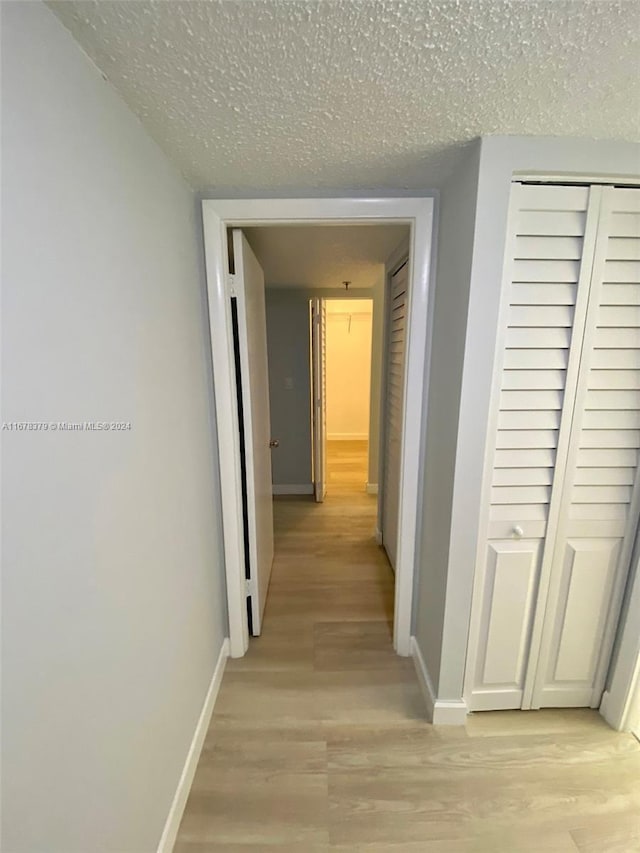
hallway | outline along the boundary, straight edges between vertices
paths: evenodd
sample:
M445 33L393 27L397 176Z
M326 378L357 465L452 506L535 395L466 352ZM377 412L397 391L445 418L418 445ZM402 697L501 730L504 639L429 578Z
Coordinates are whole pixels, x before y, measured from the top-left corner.
M473 715L465 728L429 727L411 659L398 658L392 650L393 575L385 556L373 539L377 498L365 494L366 445L335 441L328 454L328 496L320 506L308 498L279 498L274 502L276 551L262 637L252 639L245 658L229 660L176 845L174 853L348 853L578 853L640 850L640 749L634 738L612 732L595 711L498 712Z

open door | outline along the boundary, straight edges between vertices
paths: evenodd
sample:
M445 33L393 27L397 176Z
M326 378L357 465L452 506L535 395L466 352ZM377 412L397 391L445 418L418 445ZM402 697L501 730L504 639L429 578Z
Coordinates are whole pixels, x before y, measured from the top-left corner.
M249 624L249 630L252 635L260 634L274 554L270 420L264 280L263 272L241 229L233 229L233 254L236 272L232 277L232 313L234 329L243 486L244 531Z
M326 494L326 307L324 299L314 298L311 302L311 342L312 390L313 466L314 494L316 502L322 502Z

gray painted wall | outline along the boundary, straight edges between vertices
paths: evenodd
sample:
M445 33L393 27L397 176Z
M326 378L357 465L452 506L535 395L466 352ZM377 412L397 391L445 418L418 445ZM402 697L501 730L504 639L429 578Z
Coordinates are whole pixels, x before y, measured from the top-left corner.
M3 744L3 804L2 849L12 853L93 853L156 850L225 634L218 478L198 219L193 194L55 17L40 3L2 3L3 421L131 421L130 432L3 432L2 740Z
M415 631L432 677L438 698L456 700L462 696L467 641L478 536L478 511L481 494L484 455L505 242L509 194L513 172L571 173L575 175L627 175L640 173L640 145L618 141L529 137L485 137L481 142L473 247L469 255L468 228L460 250L472 259L468 287L469 293L458 418L450 424L451 431L457 428L453 477L451 484L451 446L445 441L449 462L439 488L451 503L448 545L424 533L422 560L427 558L430 547L437 553L437 583L432 588L433 601L429 602L429 585L422 586L416 616ZM459 225L455 217L447 224L443 210L441 226L440 245L444 249L450 240L455 241ZM440 292L445 285L450 267L444 257L438 259L438 287ZM474 202L472 195L461 206L460 214L468 223ZM448 324L460 332L460 317L450 318L440 332L444 335ZM430 399L436 405L442 394L433 389ZM436 316L436 328L443 323L441 310ZM464 299L457 309L464 310Z
M471 267L480 148L478 141L460 168L444 186L440 194L433 337L429 386L429 397L424 464L423 520L419 545L419 570L414 611L414 632L435 689L438 685L445 604L457 432Z
M312 477L311 448L310 339L309 300L316 296L334 299L343 296L340 291L303 288L266 288L267 333L269 368L271 426L272 437L279 440L280 446L272 452L272 482L277 485L309 485ZM368 298L374 300L374 328L372 346L372 369L380 359L382 328L376 333L376 319L383 309L378 307L380 289L362 289L350 291L347 298ZM379 413L380 369L374 375L372 371L372 409ZM372 436L372 452L370 456L370 470L378 471L377 434ZM287 389L284 384L287 378L293 379L293 388Z

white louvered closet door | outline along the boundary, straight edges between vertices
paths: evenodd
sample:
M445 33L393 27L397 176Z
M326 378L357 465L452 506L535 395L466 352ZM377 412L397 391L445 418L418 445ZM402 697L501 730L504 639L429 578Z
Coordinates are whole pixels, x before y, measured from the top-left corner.
M400 484L404 370L406 346L408 267L406 263L391 276L391 290L389 303L386 381L384 471L382 518L382 533L383 545L395 572L397 556Z
M577 391L555 543L548 543L552 559L547 605L542 624L541 648L533 684L532 706L599 706L640 511L640 484L638 458L640 443L640 190L603 187Z
M489 434L493 446L487 460L486 486L490 491L485 509L484 534L478 558L471 629L466 693L470 710L518 708L522 705L533 619L551 507L558 452L566 451L580 351L574 345L574 318L584 316L591 267L582 263L590 195L588 187L532 187L516 185L512 189L504 301L504 345L501 370L496 378L495 402ZM591 199L592 217L597 215L597 200Z
M607 213L609 204L633 206L639 193L611 188L513 185L511 203L502 327L505 335L495 392L485 476L486 499L480 529L484 531L477 560L465 693L470 710L592 704L599 691L617 614L616 607L626 570L638 503L630 503L637 462L638 372L637 282L633 212ZM607 230L607 223L628 235Z

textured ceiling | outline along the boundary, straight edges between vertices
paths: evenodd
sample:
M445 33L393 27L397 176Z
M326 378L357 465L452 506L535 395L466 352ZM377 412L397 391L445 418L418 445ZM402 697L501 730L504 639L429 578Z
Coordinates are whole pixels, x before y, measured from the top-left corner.
M263 269L267 287L335 288L339 293L344 291L343 280L351 281L349 290L374 286L386 260L408 234L408 227L401 225L367 225L361 226L283 226L244 228L244 232Z
M472 138L489 133L636 139L640 137L640 4L635 0L317 0L219 0L180 2L56 1L49 4L195 188L220 195L267 191L387 188L417 190L439 185L456 163L461 150Z

